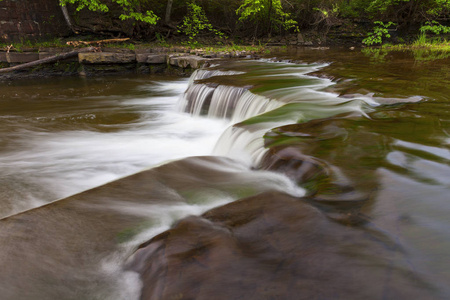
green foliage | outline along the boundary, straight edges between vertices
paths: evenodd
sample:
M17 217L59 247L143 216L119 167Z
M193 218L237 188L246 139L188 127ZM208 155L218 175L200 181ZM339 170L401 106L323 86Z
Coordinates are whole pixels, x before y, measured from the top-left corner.
M141 0L110 0L114 3L118 4L123 10L123 14L120 15L120 19L123 20L133 19L134 20L139 21L150 24L156 24L159 18L151 11L140 12ZM85 8L86 8L92 11L106 12L110 11L108 5L104 3L100 0L60 0L60 5L64 6L69 3L77 5L77 12Z
M420 31L422 33L431 32L438 35L442 33L448 33L450 32L450 28L449 26L445 26L436 21L432 21L430 22L426 22L425 25L421 26Z
M107 43L103 46L106 48L112 48L127 49L134 50L136 49L136 45L132 43Z
M322 8L316 7L312 9L319 12L323 15L324 18L328 18L332 15L338 15L340 10L339 6L336 4L332 4L331 8Z
M215 46L205 47L204 50L215 53L226 52L232 53L233 52L261 53L266 50L271 51L267 49L265 49L263 45L255 46L249 46L237 45L233 43L229 44L231 45L221 46Z
M189 44L192 45L197 44L197 42L193 40L202 32L208 32L213 33L222 39L225 35L220 31L214 28L208 19L202 7L197 5L194 3L188 3L188 13L184 18L181 25L178 28L178 32L184 33L189 39Z
M157 20L159 19L154 13L150 11L146 11L145 13L136 12L132 11L128 11L128 14L121 14L120 17L121 20L133 19L139 21L150 24L156 24Z
M245 0L243 4L235 11L239 17L239 21L246 21L248 20L255 23L263 23L267 24L268 29L270 32L272 26L280 26L286 30L293 29L297 29L297 22L291 18L290 14L284 11L280 0Z
M446 59L450 57L450 43L446 40L439 40L431 41L427 40L424 34L421 34L417 40L413 44L409 45L404 45L406 44L399 45L383 46L383 50L387 53L393 51L397 51L408 52L412 54L416 62L423 63L442 59ZM365 48L368 49L374 49L372 48Z
M450 10L450 0L434 0L434 5L427 10L427 13L430 15L434 16L438 16Z
M60 0L60 5L64 6L69 3L72 4L76 4L77 6L77 11L79 11L85 8L86 8L92 11L98 11L105 12L109 11L109 9L107 5L102 3L98 0Z
M385 44L382 48L390 51L405 51L426 50L436 52L441 52L450 53L450 42L445 39L438 39L432 40L427 38L425 34L420 34L419 36L413 43L408 45L406 44L389 45Z
M424 48L436 50L443 50L448 51L449 49L449 44L446 39L436 38L427 38L425 32L422 32L418 37L412 44L411 47L414 48Z
M360 16L366 13L365 10L368 6L371 0L352 0L350 1L342 1L338 4L337 4L339 8L339 15L344 18L360 18Z
M51 47L64 48L69 46L67 44L62 42L60 38L53 38L55 39L44 41L38 41L40 42L32 41L27 39L23 39L22 38L20 42L6 43L0 43L0 49L3 50L7 50L8 47L12 47L10 49L11 51L22 52L27 48L30 49L30 48L35 49L37 50L38 48L45 47Z
M373 23L378 25L373 28L373 32L368 33L368 37L367 37L361 41L366 45L380 44L383 42L383 38L390 38L391 36L389 33L388 28L392 25L397 25L396 23L390 22L386 23L386 24L380 21L376 21Z
M369 12L386 12L390 7L401 4L403 2L409 2L412 0L375 0L371 1L366 10Z
M427 40L426 35L423 31L418 37L416 41L414 41L413 45L418 46L425 45L427 44Z
M450 0L370 0L370 2L367 6L366 11L371 16L379 16L383 15L388 16L393 16L399 20L414 22L426 20L432 20L430 19L441 17L448 20L448 15L450 11ZM407 11L407 14L401 13Z
M163 35L162 35L158 32L156 32L155 35L159 45L163 46L164 47L168 47L169 45Z

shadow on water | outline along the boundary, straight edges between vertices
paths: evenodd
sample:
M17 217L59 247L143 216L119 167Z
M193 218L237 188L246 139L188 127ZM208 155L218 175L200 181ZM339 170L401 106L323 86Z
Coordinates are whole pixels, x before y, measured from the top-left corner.
M407 53L388 54L378 61L360 52L311 49L277 54L277 59L228 62L195 73L189 82L152 85L141 81L130 90L121 78L100 96L91 96L98 88L87 84L88 91L79 101L59 99L32 105L26 109L11 109L7 115L19 117L21 122L2 132L3 145L1 151L10 157L0 162L11 172L25 158L33 167L49 153L57 160L66 160L71 155L77 158L69 172L78 173L74 181L65 180L65 167L59 167L49 178L62 186L79 185L76 195L2 219L0 225L1 247L0 293L4 299L385 299L448 299L450 233L448 229L450 161L448 58L419 64ZM206 154L217 156L190 157L168 163L83 192L106 181L90 186L76 180L103 173L102 164L113 166L123 163L128 173L171 159ZM75 139L88 146L97 138L102 143L86 153L71 150L59 156L49 132L69 136L63 141L77 150ZM27 146L39 150L42 143L49 149L33 160L29 151L21 150L15 160L12 149ZM47 106L39 116L56 115L40 125L32 116L41 109L40 105ZM68 122L62 113L64 100L71 102ZM16 179L34 170L22 163L23 171L14 173ZM15 101L12 91L1 104L7 108ZM75 117L94 112L97 122ZM2 178L14 189L10 174L6 171ZM126 174L105 168L117 178ZM55 189L53 185L43 191L43 197ZM187 89L178 102L174 95ZM92 173L84 173L85 165L92 166ZM47 170L49 159L38 171ZM108 149L97 156L103 144ZM155 149L149 152L135 150L144 148ZM18 91L32 95L25 87ZM26 191L26 182L17 184ZM175 113L177 108L190 114ZM121 142L108 144L114 138Z

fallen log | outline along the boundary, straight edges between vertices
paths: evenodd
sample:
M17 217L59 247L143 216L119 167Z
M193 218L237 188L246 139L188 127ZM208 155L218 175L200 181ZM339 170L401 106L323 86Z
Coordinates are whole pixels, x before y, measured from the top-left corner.
M12 67L4 68L0 68L0 74L2 73L6 73L18 70L26 69L27 68L32 67L43 64L50 63L76 56L80 53L89 52L96 50L96 48L94 47L87 47L89 48L84 48L65 53L60 53L53 56L18 65Z

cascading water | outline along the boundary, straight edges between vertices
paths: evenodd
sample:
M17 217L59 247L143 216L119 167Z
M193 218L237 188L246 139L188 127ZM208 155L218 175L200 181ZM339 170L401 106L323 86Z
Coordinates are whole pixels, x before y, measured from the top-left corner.
M197 292L211 293L220 299L234 299L228 292L249 292L281 299L297 299L298 295L329 298L337 293L343 300L355 295L364 299L414 294L420 300L448 294L445 258L449 248L438 243L446 239L448 180L447 151L441 144L449 139L442 133L448 121L441 113L447 107L441 102L415 103L426 97L396 91L389 97L360 88L341 93L331 80L307 75L330 65L281 63L266 61L242 61L195 72L190 80L164 80L151 82L138 78L63 81L64 90L47 81L9 91L10 87L2 88L0 127L1 204L0 237L0 298L5 300L52 299L139 299L151 285L168 296L140 299L171 299ZM299 172L317 198L300 198L306 191L280 172L294 176ZM274 158L269 167L281 173L251 169L263 165L269 148ZM145 278L145 264L153 259L155 264L155 277ZM151 250L136 260L133 254L139 245ZM214 207L218 208L197 219L179 220L189 215L198 215ZM367 199L360 199L357 189L370 192ZM421 194L425 191L433 201L424 202ZM427 247L423 237L432 240L435 247ZM182 286L186 278L194 280L193 285ZM180 243L176 236L184 233L188 237ZM429 119L436 109L438 119ZM397 104L411 102L404 109ZM210 266L222 261L217 270ZM179 231L164 231L175 226Z
M264 146L263 137L270 129L292 123L337 115L341 113L356 112L364 114L384 100L361 95L350 98L341 98L337 94L323 91L335 84L330 80L313 77L306 74L327 66L327 64L298 65L290 63L257 62L258 68L255 72L206 70L196 71L191 78L189 85L178 106L181 110L196 116L204 115L212 119L222 119L230 121L230 126L221 136L215 147L214 154L247 160L254 165L258 165L266 150ZM245 74L245 80L248 86L244 87L227 85L232 82L229 78L236 78L234 82L239 83L241 74ZM262 91L258 89L259 82L268 82L267 88ZM243 62L241 68L245 69L247 63L250 69L255 62ZM269 84L273 81L281 83L273 87ZM220 83L226 75L226 85ZM277 66L275 74L272 69L273 65ZM251 92L254 88L257 93Z
M187 80L162 82L140 83L138 87L132 85L125 96L120 95L125 91L100 83L87 86L80 99L71 100L67 95L56 96L54 91L42 99L40 104L33 103L29 109L12 110L15 104L6 102L11 108L11 114L2 118L8 147L2 148L2 211L3 217L0 235L8 246L0 247L0 259L2 266L0 290L3 299L136 299L139 295L140 283L135 273L121 270L122 263L140 243L169 228L174 221L190 214L197 215L213 207L268 190L278 190L302 197L304 191L282 175L264 171L249 171L249 165L221 159L186 159L188 166L176 162L143 172L149 179L124 179L102 186L107 182L158 164L188 156L210 154L220 133L224 131L238 104L236 100L249 92L242 88L222 86L213 89L206 86L193 84L186 92L187 97L196 97L189 111L199 116L209 98L209 118L190 116L176 111L177 97L187 86ZM97 243L96 251L83 253L83 263L74 258L81 249L88 249L91 243ZM124 194L114 186L128 183L141 187L138 192L133 188ZM202 78L221 75L231 75L239 72L200 72ZM100 98L92 94L100 85L109 95ZM64 114L57 105L54 109L55 99L66 99ZM24 90L18 97L24 101L32 91ZM252 100L242 102L251 112ZM149 193L156 194L154 198L143 195ZM40 239L27 239L26 236L36 236ZM84 287L72 287L75 282ZM123 79L118 85L127 86ZM45 259L47 264L35 263ZM64 284L61 278L66 278L68 284ZM99 222L97 214L104 216ZM74 238L83 231L81 238ZM252 96L255 104L258 97Z

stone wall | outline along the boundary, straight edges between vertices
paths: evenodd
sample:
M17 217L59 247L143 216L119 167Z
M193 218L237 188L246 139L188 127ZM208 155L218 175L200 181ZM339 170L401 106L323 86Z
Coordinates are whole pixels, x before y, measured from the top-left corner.
M70 29L65 22L58 0L2 0L0 3L0 42L14 42L28 40L42 40L58 36L64 36L70 34Z

